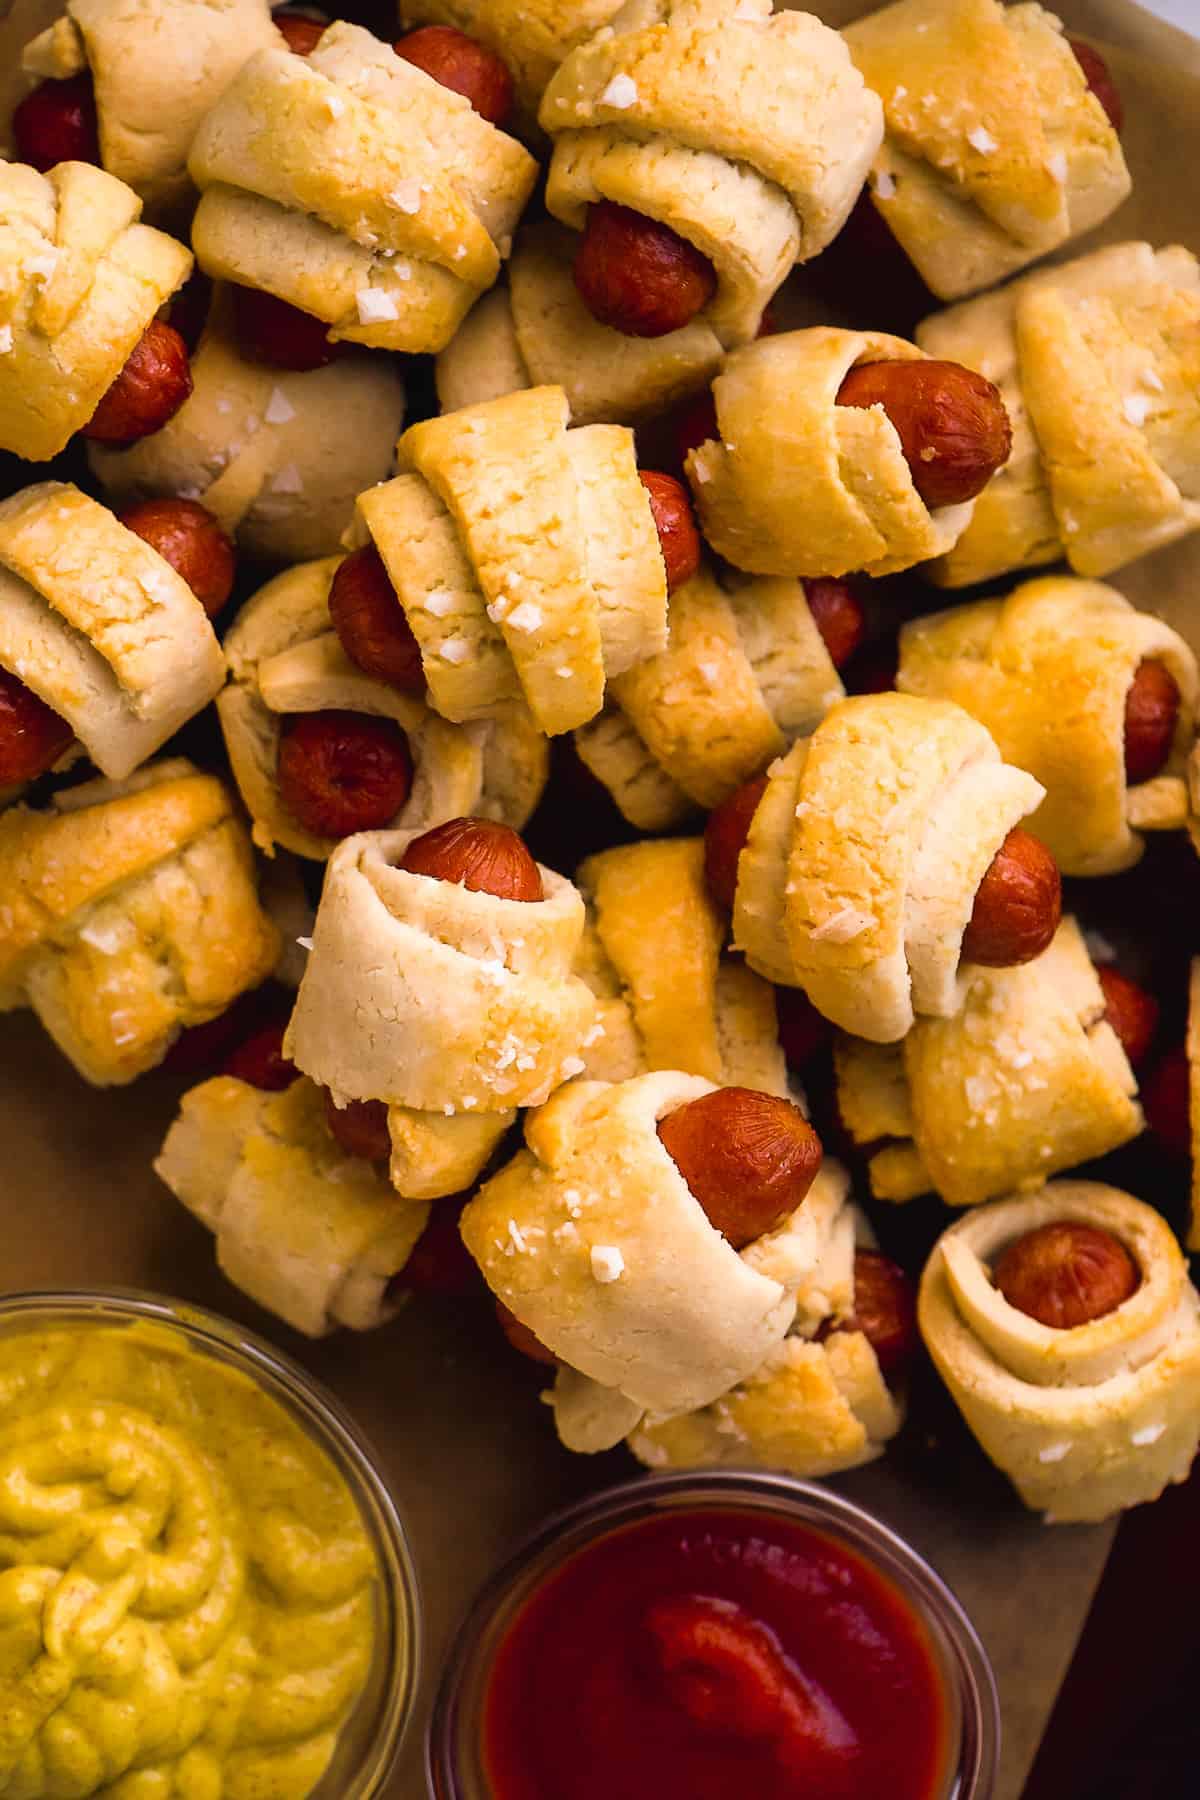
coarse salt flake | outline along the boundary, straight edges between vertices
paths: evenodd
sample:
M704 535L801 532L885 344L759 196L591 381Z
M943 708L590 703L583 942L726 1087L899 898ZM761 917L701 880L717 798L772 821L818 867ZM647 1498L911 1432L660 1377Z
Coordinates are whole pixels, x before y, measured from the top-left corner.
M398 312L396 306L390 295L381 289L369 287L357 291L355 298L359 321L363 324L371 324L398 319Z
M584 1072L585 1062L577 1056L572 1056L564 1059L560 1068L560 1073L564 1081L572 1078Z
M418 213L421 202L421 186L418 180L414 177L401 181L388 195L389 201L401 212L411 215Z
M303 490L303 481L298 467L293 463L284 464L275 474L270 484L273 491L282 494L300 494Z
M530 602L525 601L512 608L507 617L507 623L511 629L522 632L533 632L542 624L544 616L541 609Z
M618 1247L594 1245L590 1253L591 1270L595 1281L605 1284L618 1280L626 1267L623 1255Z
M526 1253L528 1249L527 1239L515 1220L510 1218L507 1225L509 1240L513 1249L519 1253Z
M1130 1433L1130 1442L1136 1447L1146 1447L1155 1443L1165 1434L1166 1426L1162 1422L1143 1427Z
M5 354L11 352L13 348L13 331L11 325L0 326L0 354Z
M334 119L340 118L345 113L345 101L334 92L324 97L324 105L330 117Z
M1053 153L1045 159L1045 166L1047 171L1059 185L1066 183L1068 173L1068 164L1066 154L1061 151Z
M427 612L433 616L439 618L446 616L453 608L453 597L446 589L435 589L426 598L424 605Z
M600 103L621 110L631 107L638 100L638 90L636 84L628 75L618 74L613 77L599 96Z
M123 922L115 922L107 926L95 924L87 925L78 932L80 940L104 954L114 954L126 945L132 934L131 930L125 927Z
M810 934L814 941L828 941L832 943L847 943L868 929L872 921L869 915L847 906L812 928Z
M998 148L998 140L982 125L974 128L966 134L967 142L981 154L990 154Z
M1154 367L1147 367L1142 372L1140 378L1144 385L1156 392L1165 392L1164 382Z
M1038 1461L1044 1464L1053 1464L1062 1461L1067 1455L1072 1447L1070 1441L1062 1441L1046 1445L1038 1454Z
M1117 959L1116 948L1109 939L1096 929L1090 929L1084 932L1084 941L1090 957L1094 963L1114 963Z
M282 424L288 422L295 417L295 409L280 388L276 387L272 390L264 415L267 424Z
M1125 417L1132 425L1139 427L1144 424L1150 409L1150 403L1146 396L1139 394L1130 394L1123 397L1122 408Z
M451 638L443 641L436 653L445 661L452 664L460 664L468 658L469 648L467 642L461 638Z
M874 180L873 191L880 199L889 200L894 197L896 190L896 183L892 174L886 170L880 170Z
M296 939L297 946L310 953L313 948L313 938L310 936L301 936Z

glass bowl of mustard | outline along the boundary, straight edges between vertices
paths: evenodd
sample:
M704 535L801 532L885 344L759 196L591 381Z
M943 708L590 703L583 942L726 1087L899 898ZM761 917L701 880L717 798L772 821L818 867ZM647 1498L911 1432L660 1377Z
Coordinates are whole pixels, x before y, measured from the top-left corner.
M366 1443L338 1403L289 1358L228 1320L159 1296L115 1290L22 1293L0 1299L0 1656L6 1698L0 1709L0 1774L26 1795L170 1792L198 1796L260 1792L274 1800L372 1800L383 1793L411 1713L419 1661L419 1599L406 1531Z
M780 1474L716 1469L641 1477L596 1495L549 1520L522 1544L477 1597L445 1665L426 1740L428 1784L435 1800L588 1800L618 1792L627 1800L687 1794L690 1800L723 1800L743 1792L761 1800L880 1800L987 1800L994 1790L1000 1746L996 1684L983 1646L957 1599L928 1563L882 1521L828 1488Z

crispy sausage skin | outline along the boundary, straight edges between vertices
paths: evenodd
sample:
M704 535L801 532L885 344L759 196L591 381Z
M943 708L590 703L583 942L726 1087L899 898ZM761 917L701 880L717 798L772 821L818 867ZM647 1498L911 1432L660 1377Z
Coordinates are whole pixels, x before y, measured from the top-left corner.
M335 710L287 715L281 727L276 774L283 804L302 827L320 837L338 838L387 825L402 809L412 788L413 763L405 735L393 721L351 711Z
M589 311L600 322L626 335L648 338L664 336L683 327L708 304L716 290L716 274L710 261L696 248L665 225L611 201L592 204L574 263L574 282Z
M727 1086L677 1108L660 1120L657 1135L714 1227L737 1249L781 1224L803 1200L820 1167L823 1154L821 1140L795 1104L786 1099L745 1088Z
M120 372L102 398L90 422L82 428L82 435L90 440L116 446L131 444L161 429L177 413L192 392L192 378L186 344L178 331L161 319L152 320Z

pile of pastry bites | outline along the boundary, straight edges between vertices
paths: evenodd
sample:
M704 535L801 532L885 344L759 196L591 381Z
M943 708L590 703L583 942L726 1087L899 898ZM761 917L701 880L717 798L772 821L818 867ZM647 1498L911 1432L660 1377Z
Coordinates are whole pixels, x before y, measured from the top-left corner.
M1200 1123L1200 989L1168 919L1200 864L1197 656L1181 635L1119 590L1128 564L1200 526L1200 273L1193 247L1082 241L1129 193L1119 90L1102 57L1036 3L899 0L845 30L753 0L404 0L393 37L262 0L17 0L0 41L0 447L32 466L0 512L0 1004L30 1009L88 1082L121 1086L163 1065L190 1080L155 1167L213 1234L223 1271L277 1317L312 1335L385 1323L414 1289L491 1295L512 1350L543 1361L558 1436L574 1451L627 1446L649 1467L758 1463L818 1477L876 1457L898 1433L920 1341L982 1448L1047 1519L1096 1520L1184 1478L1200 1440L1200 1308L1177 1237L1159 1211L1091 1166L1150 1130L1163 1169L1187 1169ZM789 276L819 324L783 331L768 306ZM225 747L213 770L193 747L211 701ZM37 468L71 447L70 482Z

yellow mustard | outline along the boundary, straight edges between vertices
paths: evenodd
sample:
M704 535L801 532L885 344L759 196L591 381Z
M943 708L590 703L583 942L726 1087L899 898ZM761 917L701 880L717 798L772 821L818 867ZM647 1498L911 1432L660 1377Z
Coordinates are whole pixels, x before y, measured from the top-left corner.
M172 1328L141 1323L24 1330L0 1337L0 1795L15 1800L303 1800L317 1784L334 1754L338 1733L368 1681L375 1635L375 1558L350 1490L331 1462L280 1405L244 1374L197 1352Z

